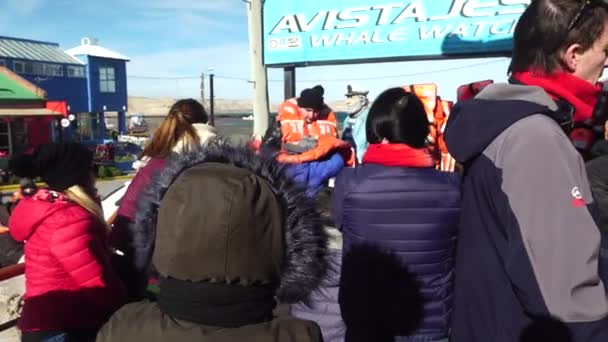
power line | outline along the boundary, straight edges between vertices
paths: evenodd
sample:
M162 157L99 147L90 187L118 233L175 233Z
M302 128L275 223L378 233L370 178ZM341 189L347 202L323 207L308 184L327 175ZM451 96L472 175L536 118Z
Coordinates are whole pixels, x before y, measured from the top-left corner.
M176 77L168 76L160 76L138 75L128 75L127 78L140 79L153 79L176 80L180 80L195 79L200 80L201 76L174 76ZM229 76L214 75L215 78L235 80L249 82L249 79Z
M250 82L250 80L248 79L236 77L228 76L215 75L214 77L219 79L223 79L236 80L247 82Z
M403 74L356 78L323 79L318 79L314 80L310 79L301 80L297 80L297 83L325 83L338 82L361 81L387 79L409 77L446 72L459 70L504 62L506 59L477 63L461 66L446 68L434 70ZM131 75L127 75L128 78L141 79L156 79L175 80L200 79L200 76L183 76L179 77L163 76ZM215 79L221 79L234 80L246 82L251 82L250 79L238 77L230 76L215 75ZM283 82L283 80L268 80L268 82Z

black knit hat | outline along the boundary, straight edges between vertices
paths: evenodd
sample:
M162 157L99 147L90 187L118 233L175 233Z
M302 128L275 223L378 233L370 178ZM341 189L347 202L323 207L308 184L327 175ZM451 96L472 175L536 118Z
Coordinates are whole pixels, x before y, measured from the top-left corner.
M301 108L311 108L317 110L321 110L324 104L323 97L318 91L314 89L309 88L303 90L300 95L298 99L298 106Z
M88 178L91 171L93 157L93 153L81 144L75 143L48 143L38 147L33 154L25 154L12 158L10 162L9 167L14 174L20 177L36 178L40 176L50 189L58 191L63 191L72 186L82 184Z
M317 85L312 88L312 89L316 91L323 97L324 95L324 87L323 89L322 85Z

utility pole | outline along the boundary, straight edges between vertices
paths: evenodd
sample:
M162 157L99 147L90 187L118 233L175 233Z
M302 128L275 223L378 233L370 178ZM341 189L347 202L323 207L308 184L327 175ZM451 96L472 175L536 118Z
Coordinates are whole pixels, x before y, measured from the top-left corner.
M296 97L296 70L294 66L284 67L284 96L285 100Z
M263 59L263 30L262 25L263 6L264 0L248 0L248 22L250 59L253 84L254 88L253 95L253 111L254 123L253 132L254 138L261 138L265 133L268 127L269 119L269 110L267 80L267 71Z
M214 77L213 68L209 68L209 72L210 72L209 76L210 100L210 114L209 123L212 127L213 126L215 125L214 114Z
M201 96L201 104L205 105L204 104L205 100L205 95L204 93L205 87L204 83L205 79L205 74L201 72L200 92Z

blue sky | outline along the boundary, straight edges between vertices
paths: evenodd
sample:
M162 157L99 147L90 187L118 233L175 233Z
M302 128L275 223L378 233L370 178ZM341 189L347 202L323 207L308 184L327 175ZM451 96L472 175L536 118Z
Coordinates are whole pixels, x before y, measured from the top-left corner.
M217 76L215 84L217 98L246 99L251 96L250 74L247 29L247 4L239 0L0 0L0 35L56 42L65 50L80 45L80 39L85 36L98 38L100 45L130 57L128 68L129 95L155 97L200 97L200 74L212 66ZM347 83L368 89L372 98L388 87L415 83L434 82L438 84L440 95L448 99L455 99L457 85L483 79L506 80L507 58L473 59L373 64L302 68L297 71L297 91L322 83L326 90L326 99L330 101L342 99ZM270 69L269 74L269 95L273 103L279 102L283 96L282 69ZM193 77L180 80L167 77ZM137 76L151 76L163 78L141 78Z

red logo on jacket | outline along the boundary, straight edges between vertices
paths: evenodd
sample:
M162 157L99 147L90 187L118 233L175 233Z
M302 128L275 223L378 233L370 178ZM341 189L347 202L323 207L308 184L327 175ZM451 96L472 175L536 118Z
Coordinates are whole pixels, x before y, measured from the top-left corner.
M578 208L586 206L586 204L581 193L579 188L578 187L574 187L571 193L573 197L572 204L573 207Z

